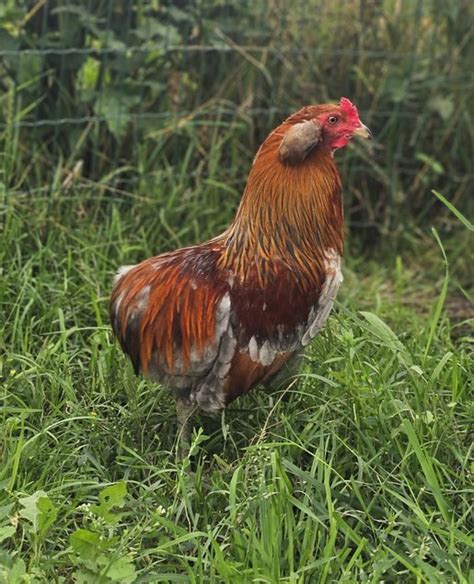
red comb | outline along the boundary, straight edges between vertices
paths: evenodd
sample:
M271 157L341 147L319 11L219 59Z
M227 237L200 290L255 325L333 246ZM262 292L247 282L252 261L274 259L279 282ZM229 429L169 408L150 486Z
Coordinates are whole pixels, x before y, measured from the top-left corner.
M346 97L342 97L340 100L340 107L342 111L346 114L347 119L356 125L360 122L358 111L355 105Z

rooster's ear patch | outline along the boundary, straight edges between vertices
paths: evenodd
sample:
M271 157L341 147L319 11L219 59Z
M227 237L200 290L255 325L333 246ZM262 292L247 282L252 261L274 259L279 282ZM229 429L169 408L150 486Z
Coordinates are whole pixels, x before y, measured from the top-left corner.
M320 124L313 120L310 120L295 124L287 130L281 142L279 149L279 158L282 163L291 165L295 165L303 162L310 152L320 143L322 128Z

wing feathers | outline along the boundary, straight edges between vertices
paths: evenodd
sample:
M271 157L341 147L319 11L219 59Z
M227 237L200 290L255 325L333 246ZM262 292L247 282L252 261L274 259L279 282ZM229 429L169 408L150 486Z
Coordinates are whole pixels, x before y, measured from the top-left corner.
M220 339L229 320L230 304L226 284L221 282L215 271L215 255L209 249L206 257L201 257L206 251L189 248L151 259L118 273L111 301L111 322L124 350L130 357L136 370L147 372L152 364L154 370L170 375L192 375L194 370L202 371L203 361L209 367L216 357ZM198 252L201 256L198 263L191 261Z

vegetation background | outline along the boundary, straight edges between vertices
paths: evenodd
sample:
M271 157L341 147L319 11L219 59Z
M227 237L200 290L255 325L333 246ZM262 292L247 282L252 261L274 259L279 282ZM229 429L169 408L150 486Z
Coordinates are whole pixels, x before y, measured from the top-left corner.
M473 267L474 101L474 6L469 0L232 1L228 0L4 0L0 7L0 163L1 271L0 582L270 582L472 582L473 420ZM285 393L255 393L233 404L222 419L200 418L190 458L180 463L176 456L174 404L165 390L135 377L111 337L106 310L112 274L118 266L214 235L227 225L239 201L251 160L261 140L282 118L305 104L334 100L349 96L376 137L371 145L355 143L337 155L343 179L348 234L344 283L335 315L308 354L301 375Z

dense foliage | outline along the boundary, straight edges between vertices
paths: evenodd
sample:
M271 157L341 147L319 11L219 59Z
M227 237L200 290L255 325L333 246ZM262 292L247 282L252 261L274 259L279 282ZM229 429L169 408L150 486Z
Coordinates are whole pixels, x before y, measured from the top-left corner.
M235 207L252 154L266 132L288 113L309 102L321 102L347 95L356 103L377 138L371 151L350 152L345 158L347 208L354 227L393 233L402 231L401 222L412 218L418 222L442 207L430 193L432 187L448 194L455 204L466 210L474 176L472 171L474 121L469 103L474 76L471 64L474 44L471 28L474 6L467 0L446 3L435 0L368 2L239 2L212 0L206 2L54 0L39 2L9 0L0 9L0 83L4 91L0 117L3 122L7 163L6 186L15 190L29 190L63 177L80 161L83 176L147 195L155 193L160 169L180 163L191 140L197 147L186 167L197 184L209 179L227 185L219 190L218 201L226 200L232 187ZM215 141L226 142L217 160L208 155Z

